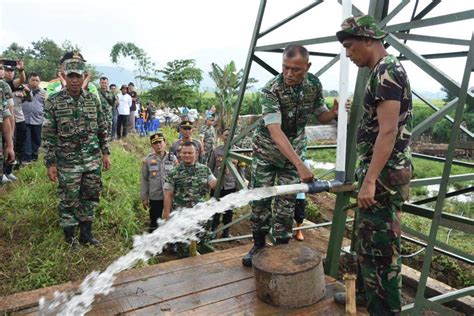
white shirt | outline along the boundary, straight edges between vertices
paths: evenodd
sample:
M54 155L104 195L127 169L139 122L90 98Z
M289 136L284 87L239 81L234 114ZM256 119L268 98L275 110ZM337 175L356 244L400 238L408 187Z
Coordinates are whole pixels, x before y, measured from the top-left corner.
M119 103L117 108L118 110L118 114L121 115L130 115L130 108L132 105L132 97L128 94L119 94L118 97L118 101Z

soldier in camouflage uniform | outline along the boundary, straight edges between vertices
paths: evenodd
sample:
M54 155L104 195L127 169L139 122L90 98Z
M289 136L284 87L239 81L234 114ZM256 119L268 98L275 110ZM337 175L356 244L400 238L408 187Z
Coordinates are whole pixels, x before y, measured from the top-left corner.
M103 110L106 115L106 120L109 125L107 132L110 138L112 134L112 114L113 108L117 106L117 98L112 92L108 90L108 77L101 77L99 83L100 86L99 93L100 100L103 107Z
M0 103L1 101L0 110L0 176L0 180L3 175L3 168L2 168L4 160L11 163L15 160L15 153L13 147L13 131L11 123L11 113L9 109L13 107L14 104L12 91L10 87L4 80L0 80ZM3 151L4 147L3 145L5 142L5 159Z
M204 125L200 131L200 136L203 142L204 146L204 153L202 157L201 163L206 164L208 163L210 155L214 148L216 135L215 130L213 125L214 123L214 117L208 117L206 120L206 125Z
M193 207L200 202L204 202L209 190L215 188L217 181L211 170L206 166L197 162L197 154L196 145L189 141L182 144L181 149L181 159L179 165L171 170L166 178L164 186L164 204L163 217L168 220L171 210L175 210L179 208L189 208ZM187 253L184 249L183 245L178 245L178 254L186 257Z
M318 78L308 72L311 65L308 52L304 47L293 45L286 48L283 53L283 72L266 84L262 91L262 119L256 129L253 139L253 148L252 171L250 186L254 188L293 184L301 181L308 182L312 180L314 176L310 169L305 166L301 158L302 152L305 146L305 126L311 116L315 115L321 123L327 123L337 117L337 103L330 111L325 105L322 93L322 86ZM265 246L265 236L272 226L272 198L253 202L251 219L254 242L254 246L241 262L246 266L252 266L252 255L259 249ZM292 235L293 216L295 207L296 195L288 195L275 197L274 210L273 233L277 243L287 243Z
M84 80L85 63L81 57L75 54L72 58L65 60L63 69L67 84L65 88L52 96L46 101L44 109L43 143L45 151L45 161L50 181L58 181L60 225L64 230L66 241L71 244L76 244L75 228L78 224L80 228L79 242L86 244L96 244L100 242L91 234L91 228L96 208L98 204L102 185L101 180L101 169L108 170L110 166L107 129L108 125L104 111L99 99L93 94L81 88Z
M364 97L363 113L357 137L357 145L359 164L356 174L359 183L358 204L359 209L356 220L356 250L358 258L358 288L359 296L365 291L369 315L399 315L401 311L401 260L400 253L401 233L400 220L402 204L408 198L411 175L411 155L409 145L412 114L412 99L409 80L404 69L396 57L387 53L381 41L386 34L377 27L372 16L361 16L346 19L342 24L342 30L337 33L337 37L346 50L346 55L359 67L367 67L371 70ZM385 192L391 193L385 198L376 202L375 196ZM337 296L335 301L343 301L344 296Z

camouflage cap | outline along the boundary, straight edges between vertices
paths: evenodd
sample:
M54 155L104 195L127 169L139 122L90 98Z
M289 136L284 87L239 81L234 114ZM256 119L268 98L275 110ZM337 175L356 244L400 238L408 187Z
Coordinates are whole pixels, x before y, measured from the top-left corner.
M82 62L86 62L86 61L81 53L76 51L69 51L64 54L60 61L60 65L61 64L66 60L71 59L78 59L84 61Z
M387 34L383 30L379 29L373 17L369 15L365 15L361 16L355 17L350 17L344 20L341 26L342 30L337 32L336 35L341 44L345 39L353 37L366 37L376 39L383 39Z
M151 144L162 141L166 140L165 139L162 133L156 133L150 136L150 140Z
M64 73L67 75L73 73L80 74L78 75L83 75L85 71L85 64L82 60L76 59L68 59L64 61Z

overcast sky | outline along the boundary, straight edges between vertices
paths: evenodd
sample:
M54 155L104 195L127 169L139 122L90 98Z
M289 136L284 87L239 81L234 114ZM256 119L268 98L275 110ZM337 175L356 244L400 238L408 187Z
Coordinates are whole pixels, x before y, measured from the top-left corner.
M145 50L159 68L172 59L195 58L198 66L207 72L212 61L222 65L233 59L239 68L243 68L260 1L256 0L157 0L153 1L137 0L132 1L110 0L83 0L79 2L60 0L0 0L0 51L15 41L24 47L43 37L52 39L58 43L68 40L80 47L86 59L94 65L111 65L109 54L112 46L119 41L132 42ZM261 39L259 45L269 44L332 35L339 30L341 19L341 7L336 0L327 0L307 13ZM262 27L262 31L311 2L312 0L268 0ZM412 34L451 36L462 39L469 39L474 29L474 21L470 20L444 25L413 30ZM414 90L437 92L441 86L410 63L404 62ZM456 81L461 82L465 58L431 60L436 66ZM426 17L431 17L474 8L474 0L445 0ZM467 46L457 46L416 42L407 42L411 47L421 53L432 53L467 50ZM320 78L325 89L338 89L338 63ZM256 54L279 71L281 62L281 55L272 53ZM340 47L337 43L309 46L312 51L339 53ZM412 1L391 24L409 21L415 1ZM253 63L251 75L259 79L262 84L272 76ZM324 57L312 57L312 70L316 71L331 59ZM367 12L369 0L352 1L362 11ZM133 64L128 60L123 60L119 66L133 70ZM356 67L351 65L351 90L353 90ZM420 0L418 12L428 4L432 0ZM400 2L391 0L390 10Z

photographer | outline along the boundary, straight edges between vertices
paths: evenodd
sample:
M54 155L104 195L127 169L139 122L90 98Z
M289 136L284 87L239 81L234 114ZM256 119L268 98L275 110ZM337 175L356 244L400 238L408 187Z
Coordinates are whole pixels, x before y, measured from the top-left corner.
M24 87L23 84L26 79L23 62L20 60L17 61L13 60L3 60L4 72L4 79L10 87L13 93L14 109L12 113L14 130L14 148L18 164L21 164L24 152L26 137L26 127L24 114L22 108L22 102L25 100L31 100L29 89ZM2 182L8 182L18 180L13 174L13 164L4 162L3 169L4 176L3 174ZM19 77L15 80L15 67L18 71Z

